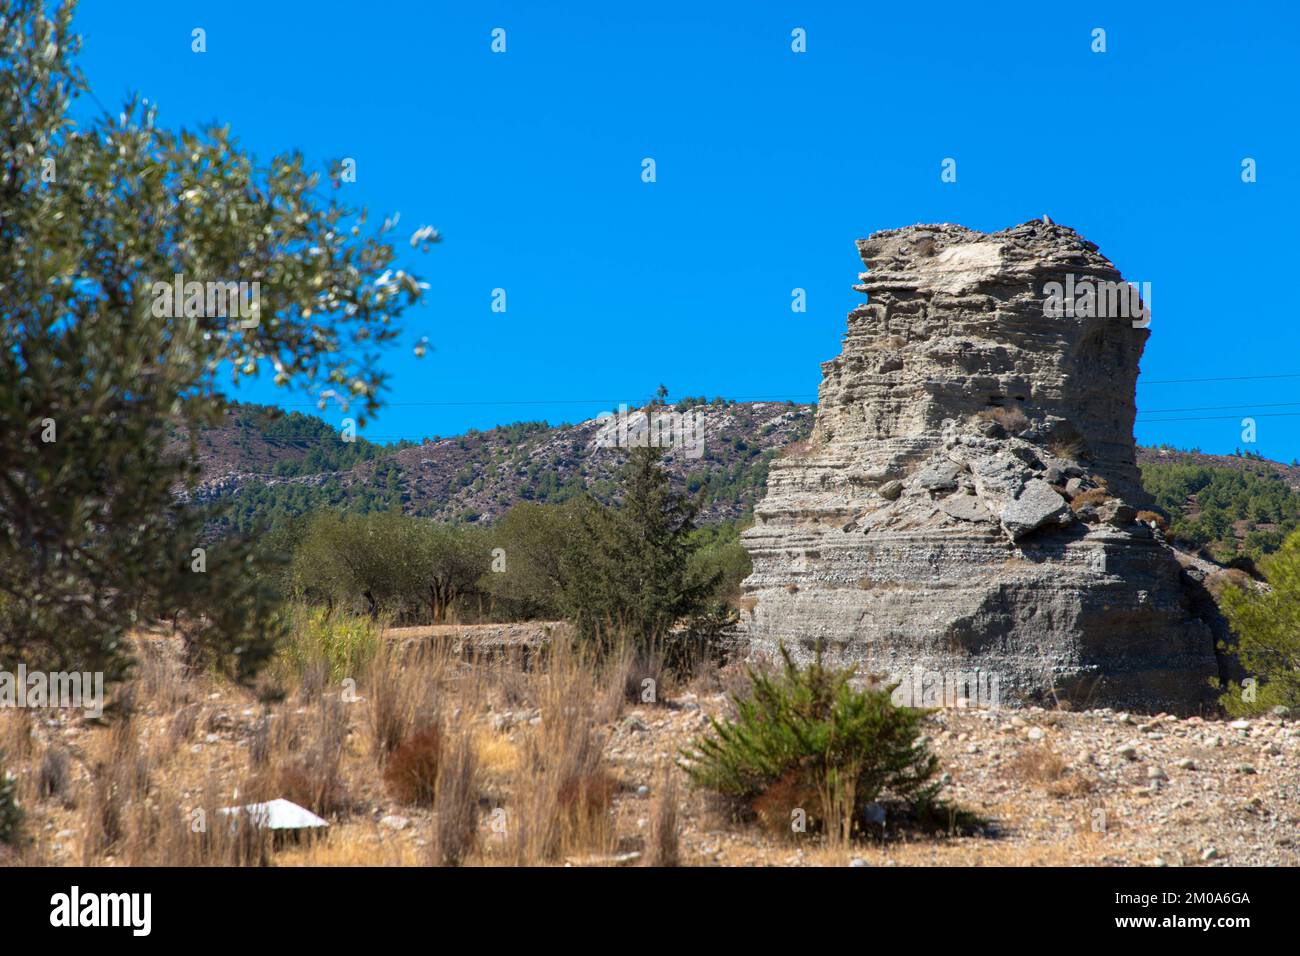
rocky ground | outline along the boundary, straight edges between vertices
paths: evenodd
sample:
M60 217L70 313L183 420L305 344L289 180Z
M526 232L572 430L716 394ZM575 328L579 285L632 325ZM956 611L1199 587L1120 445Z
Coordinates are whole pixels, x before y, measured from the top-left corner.
M1300 722L1274 717L1225 721L1093 711L949 710L934 712L925 722L926 737L941 761L945 798L983 819L983 828L967 835L934 837L896 832L887 817L880 838L837 849L810 835L775 835L756 825L730 821L706 795L692 790L677 767L682 865L721 866L1135 865L1211 866L1300 864ZM567 858L570 865L634 864L642 860L665 771L713 716L725 716L729 705L724 693L681 690L658 705L629 706L604 727L606 761L617 786L612 809L616 835L614 852ZM367 754L364 700L353 705L345 763L350 809L333 820L328 839L277 853L279 865L417 865L424 862L432 818L430 811L398 804L388 795ZM155 778L196 801L213 774L233 800L261 709L245 692L212 683L193 695L193 736L178 743L164 708L138 714L141 747L155 753ZM27 799L34 863L80 864L85 811L93 786L90 771L110 731L74 718L44 720L30 733L36 742L28 765L17 768L20 777L40 774L40 755L54 743L76 756L63 800ZM478 747L489 775L482 836L487 852L470 863L492 864L491 804L502 795L493 787L517 768L523 740L545 718L525 706L518 710L495 709L485 721ZM286 703L287 712L309 712Z
M762 831L727 828L711 818L700 795L687 796L684 844L689 862L704 865L833 865L853 861L870 865L1297 865L1300 855L1300 724L1273 717L1231 722L1106 712L947 710L936 712L927 720L928 740L943 764L945 797L987 821L984 834L936 839L892 836L886 820L884 842L862 844L845 851L822 850L809 838L776 841ZM723 697L678 700L679 708L633 711L612 734L609 757L632 779L649 781L652 764L698 732L706 714L724 710Z

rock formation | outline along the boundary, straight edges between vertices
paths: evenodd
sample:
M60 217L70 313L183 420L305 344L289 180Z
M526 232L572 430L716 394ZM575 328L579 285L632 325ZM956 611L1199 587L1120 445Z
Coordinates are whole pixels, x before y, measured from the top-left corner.
M1195 590L1144 508L1149 502L1139 480L1132 429L1137 366L1149 332L1099 295L1075 308L1047 308L1053 283L1078 291L1092 283L1123 283L1114 265L1071 228L1035 221L991 235L948 224L884 231L857 243L866 268L857 287L869 300L850 313L841 356L824 364L816 424L809 442L772 463L765 499L744 539L755 568L745 583L743 633L754 653L771 653L782 643L799 659L821 640L831 657L859 664L860 672L886 676L981 674L995 681L1003 703L1066 701L1075 707L1109 705L1139 709L1194 710L1211 701L1218 671L1211 628L1194 611Z

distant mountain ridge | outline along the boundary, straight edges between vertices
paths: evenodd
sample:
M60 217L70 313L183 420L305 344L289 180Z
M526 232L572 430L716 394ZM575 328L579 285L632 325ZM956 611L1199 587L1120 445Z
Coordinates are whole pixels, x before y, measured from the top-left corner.
M614 495L614 478L624 455L619 449L600 447L601 432L612 427L596 418L570 425L523 422L417 443L378 445L361 438L345 443L334 428L315 416L257 405L234 405L224 425L201 431L198 441L202 477L196 498L225 508L224 527L250 531L326 505L354 511L401 509L406 513L453 521L494 521L518 501L559 502L586 490L606 501ZM1239 552L1270 553L1300 518L1300 467L1250 456L1212 455L1162 446L1137 448L1145 484L1187 539L1224 558ZM678 488L695 494L704 489L703 523L737 519L747 514L765 491L768 463L790 446L808 439L817 406L798 403L705 401L696 398L660 410L699 413L703 441L699 450L671 450L664 461Z
M298 413L282 416L266 406L240 405L233 408L226 425L203 430L198 437L201 477L195 498L225 507L227 527L250 531L260 522L275 523L324 505L360 511L400 508L406 513L453 521L494 521L518 501L559 502L587 491L605 501L615 496L615 477L625 455L618 447L602 447L602 441L616 440L617 426L596 418L570 425L524 422L422 442L380 446L361 439L346 443L322 420ZM655 409L662 413L690 413L699 423L698 447L666 449L665 465L679 490L704 494L701 522L735 519L748 512L764 490L768 463L785 447L806 439L812 427L815 405L773 402L738 403L716 399L710 402L691 400Z

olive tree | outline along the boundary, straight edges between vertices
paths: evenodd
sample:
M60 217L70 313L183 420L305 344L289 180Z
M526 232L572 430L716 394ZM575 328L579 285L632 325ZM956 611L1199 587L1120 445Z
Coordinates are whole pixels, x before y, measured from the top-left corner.
M196 476L193 435L223 412L220 382L266 375L354 409L360 425L379 405L379 348L397 338L401 313L422 295L418 279L396 267L389 222L371 229L364 214L333 198L295 152L257 162L223 125L191 131L165 128L152 105L136 99L82 127L71 121L68 105L87 88L75 62L80 40L72 31L72 2L49 10L44 0L2 0L0 9L0 272L0 659L121 674L129 662L124 635L142 617L179 607L190 613L192 643L243 676L265 659L275 630L271 582L247 541L206 541L203 514L183 501ZM237 316L188 290L242 282L256 292ZM181 302L161 291L179 281L186 294ZM191 442L166 441L175 430Z

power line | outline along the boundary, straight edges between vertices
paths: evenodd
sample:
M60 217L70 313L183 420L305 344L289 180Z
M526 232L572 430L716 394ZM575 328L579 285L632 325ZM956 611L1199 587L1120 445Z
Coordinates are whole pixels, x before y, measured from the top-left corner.
M1139 424L1150 424L1168 422L1205 421L1222 420L1239 420L1240 415L1224 416L1183 417L1145 420ZM1289 413L1260 413L1249 416L1254 418L1263 417L1300 417L1300 412L1291 412Z
M1241 408L1245 409L1279 407L1289 407L1300 406L1299 402L1263 403L1256 402L1243 404L1211 406L1175 408L1165 409L1153 409L1145 411L1139 411L1138 415L1157 414L1191 411L1220 410Z
M624 402L630 406L634 403L614 398L593 398L585 399L478 400L431 402L383 402L383 408L406 407L467 407L490 406L567 405L609 405ZM1223 382L1295 379L1300 378L1300 373L1282 373L1280 374L1232 376L1160 380L1137 380L1137 386ZM799 399L818 399L817 393L788 393L781 395L764 395L736 396L728 401L781 402ZM1275 407L1300 404L1300 403L1246 403L1235 405L1179 408L1139 413L1150 414L1171 411L1212 410L1223 408L1258 407ZM318 408L318 403L307 402L303 403L276 403L280 408Z
M626 399L601 398L603 399L544 399L522 400L489 400L430 402L382 402L382 408L407 407L462 407L495 406L559 405L569 404L578 405L599 405L604 406L626 404L631 410L635 403ZM761 402L780 403L797 398L816 398L816 395L795 393L781 396L741 396L727 399L728 402ZM277 407L288 408L319 408L319 403L276 403ZM673 402L664 407L673 408ZM706 401L701 405L706 406L710 403ZM690 407L703 407L700 405L694 405Z
M1137 385L1156 385L1234 381L1262 380L1271 379L1287 379L1300 378L1300 373L1287 373L1282 374L1243 376L1235 376L1204 378L1195 378L1168 380L1138 380Z

